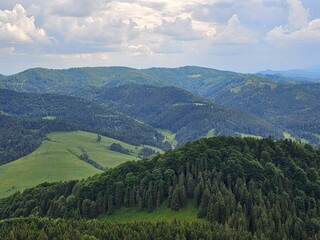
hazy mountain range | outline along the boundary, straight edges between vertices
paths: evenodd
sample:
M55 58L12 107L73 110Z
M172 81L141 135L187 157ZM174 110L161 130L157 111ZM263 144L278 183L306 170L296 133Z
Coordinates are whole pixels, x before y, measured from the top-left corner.
M246 112L261 118L260 124L269 124L269 135L279 137L283 132L287 132L297 139L304 139L313 144L319 144L319 123L320 83L310 82L292 83L289 78L280 77L288 81L277 81L261 74L243 74L206 68L188 66L179 68L163 68L137 69L121 67L76 68L64 70L32 69L10 76L3 77L0 82L0 87L22 92L51 93L77 96L91 101L94 100L111 108L152 124L156 127L165 126L156 120L152 121L146 117L148 110L153 109L153 114L162 119L166 113L162 111L156 113L159 106L164 107L168 105L161 104L170 94L179 96L171 104L173 105L185 101L179 88L189 92L183 92L192 99L197 98L199 100L187 100L195 105L199 101L208 104L219 104L221 108L226 107L241 110L243 115ZM197 134L184 138L188 140L206 135L206 131L219 125L213 121L209 112L215 112L205 110L206 116L196 114L203 122L204 118L211 124L200 124L204 129ZM264 130L262 134L250 130L240 131L232 129L230 124L222 126L225 134L229 129L231 134L237 132L260 135L267 135ZM143 109L141 103L133 104L131 109L127 102L133 99L141 99L147 106ZM166 125L167 129L178 131L172 122L171 125ZM184 110L183 116L189 110L188 114L195 113L194 109ZM160 88L157 90L140 85L147 85ZM174 124L185 120L179 117ZM137 98L137 94L143 97L145 93L145 99ZM234 119L228 119L239 127ZM172 86L176 88L164 88L166 86ZM244 118L238 116L239 122ZM174 118L174 114L169 114L170 117ZM127 88L130 83L132 88ZM163 92L168 91L168 96ZM236 116L233 112L230 116ZM251 123L246 126L253 126ZM159 100L159 96L164 98ZM180 104L179 109L183 109ZM133 88L137 89L130 92ZM138 115L139 109L142 109ZM177 137L181 135L177 133Z

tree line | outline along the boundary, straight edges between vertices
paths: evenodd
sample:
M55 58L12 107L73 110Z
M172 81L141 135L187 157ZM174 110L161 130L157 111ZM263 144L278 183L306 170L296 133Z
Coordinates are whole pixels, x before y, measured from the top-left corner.
M164 154L158 154L155 158L128 162L86 180L55 183L44 183L36 187L0 200L0 217L5 218L34 216L72 219L89 218L94 218L101 214L113 214L114 210L125 206L130 207L136 207L142 211L152 211L165 201L172 210L182 210L188 199L193 199L194 206L198 208L198 217L206 219L210 222L232 229L238 232L250 232L261 238L266 237L272 239L299 239L314 238L319 235L320 225L320 198L319 163L320 150L288 140L275 141L269 138L260 140L250 138L228 137L216 137L196 141L185 145L181 148L169 151Z

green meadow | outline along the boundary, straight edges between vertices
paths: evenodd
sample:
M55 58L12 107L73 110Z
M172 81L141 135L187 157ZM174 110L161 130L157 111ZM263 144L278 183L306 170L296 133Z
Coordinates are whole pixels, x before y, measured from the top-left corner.
M82 179L102 172L79 158L84 148L90 159L102 166L109 168L114 167L124 162L138 159L137 155L143 146L136 147L108 137L101 136L101 141L97 142L97 134L80 131L73 132L54 132L47 135L47 140L43 141L38 149L30 154L10 163L0 166L0 198L10 195L19 190L20 191L37 185L43 182L48 182L63 181L75 179ZM111 143L120 143L123 147L132 151L132 155L123 154L109 150ZM151 148L161 152L161 150L153 147Z
M194 202L191 200L189 200L186 206L178 211L174 211L167 207L168 203L164 202L163 204L156 208L150 213L145 211L140 211L136 208L128 208L124 207L116 210L112 215L107 215L105 214L98 217L101 220L122 223L126 222L143 221L153 222L164 221L170 221L177 220L190 222L199 221L204 222L207 220L203 219L197 218L198 209L194 207Z
M175 138L176 134L177 133L174 133L169 130L157 129L158 131L164 135L167 139L168 140L170 141L173 146L177 146L178 142Z

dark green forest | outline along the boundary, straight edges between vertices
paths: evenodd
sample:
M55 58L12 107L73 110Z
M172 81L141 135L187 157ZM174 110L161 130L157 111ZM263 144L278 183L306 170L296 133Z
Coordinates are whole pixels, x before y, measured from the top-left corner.
M163 68L137 69L122 67L73 68L65 70L55 70L39 68L32 69L10 76L0 77L0 87L25 92L50 93L57 93L67 95L73 95L92 100L95 89L103 87L112 88L128 84L150 85L159 87L168 86L174 86L188 91L222 105L238 109L258 116L277 128L286 130L298 140L304 138L312 144L320 146L319 131L319 123L320 83L304 82L292 82L291 78L265 76L261 74L243 74L234 72L190 66L175 68ZM182 136L184 140L193 138L194 132L189 136Z
M47 120L43 119L37 120L27 120L27 119L15 116L10 116L4 115L0 113L0 165L13 161L32 152L39 146L41 142L49 132L54 131L72 131L77 129L75 127L62 121L56 120Z
M318 238L320 229L320 183L319 179L320 161L320 150L313 147L288 140L274 140L267 138L259 140L251 138L227 137L218 137L201 139L187 144L180 148L156 156L152 158L139 161L128 162L86 180L55 183L44 183L36 187L0 200L0 215L1 219L32 216L71 219L94 218L102 214L113 214L115 209L123 207L137 207L142 211L151 212L162 203L166 202L172 210L179 211L190 198L198 209L198 217L206 219L210 225L204 224L194 228L218 228L225 234L229 234L226 239L240 239L245 236L248 240L251 233L253 237L269 239L299 239ZM32 225L36 232L42 231L41 221L46 221L38 219L31 223L26 220L9 221L4 229L13 229L14 224L20 224L24 226ZM141 223L136 225L126 225L130 232L138 226L143 229L153 229L153 224L147 222L145 226ZM187 234L188 225L184 223L177 228L182 227L180 239L194 239ZM74 220L70 220L63 223L67 228ZM232 232L236 233L238 237L232 236ZM158 236L157 230L153 236ZM170 226L165 232L170 231ZM93 222L83 224L93 224Z
M243 133L261 136L272 136L278 139L282 137L281 131L276 128L262 119L241 111L213 103L203 98L194 95L184 90L174 87L158 87L143 85L136 85L132 84L111 88L103 88L92 90L93 99L109 107L145 122L156 128L172 130L176 135L176 139L180 145L207 135L211 129L215 129L215 135L239 135L239 133Z
M0 135L1 147L9 150L1 154L15 154L18 156L22 156L34 150L36 145L38 145L41 138L50 131L82 130L91 132L114 138L131 144L138 145L144 144L159 147L165 149L170 149L170 144L163 142L164 136L149 125L137 121L129 117L97 104L80 98L50 94L40 94L20 93L9 90L0 90L0 111L11 116L0 115L2 124L0 128L6 128L4 133ZM30 144L21 137L18 135L31 135ZM9 138L15 138L16 143L14 144L7 140ZM38 130L43 129L45 124L47 130L38 132ZM18 144L22 144L25 146L19 148ZM6 158L0 154L0 159ZM9 120L15 118L20 120ZM15 157L9 157L11 160ZM17 124L17 129L14 128Z
M85 221L87 220L68 220L60 219L56 220L45 218L20 218L10 220L0 221L0 238L9 240L22 239L26 240L41 239L60 239L83 240L108 239L112 240L125 239L140 240L159 239L171 239L182 240L186 239L195 240L202 239L206 240L215 239L260 239L245 231L238 232L230 228L216 224L192 223L181 222L175 221L171 223L167 222L149 223L151 222L137 222L121 224L112 223L95 220Z

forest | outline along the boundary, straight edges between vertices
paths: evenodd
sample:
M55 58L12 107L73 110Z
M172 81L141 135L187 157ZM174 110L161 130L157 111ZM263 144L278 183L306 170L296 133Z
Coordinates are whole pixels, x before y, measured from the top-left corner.
M159 147L165 149L169 149L170 145L163 141L165 137L155 129L149 125L139 122L132 118L97 104L80 98L50 94L38 94L20 93L9 90L0 89L0 117L2 133L0 137L0 162L3 163L11 161L34 151L40 144L47 133L54 131L67 131L82 130L91 132L114 138L134 145L139 145L144 144Z
M239 232L227 227L216 224L194 223L190 223L175 221L171 223L167 222L149 223L151 222L136 222L121 224L106 222L95 220L78 220L68 219L70 220L60 219L56 220L45 218L39 218L31 217L29 218L22 218L0 221L0 238L10 240L21 239L28 240L39 239L43 240L50 239L94 240L99 239L108 239L112 240L125 239L141 240L158 239L171 239L182 240L187 239L192 240L205 239L203 240L218 239L260 239L245 231Z
M114 88L128 84L149 85L157 87L176 87L226 107L241 110L248 114L255 115L277 129L284 129L297 139L307 141L313 145L320 146L319 129L319 118L320 86L319 82L294 81L290 78L259 74L246 74L192 66L187 66L176 68L160 68L138 69L123 67L74 68L63 70L56 70L40 68L30 69L20 73L9 76L0 77L0 88L10 89L23 92L35 93L51 93L76 96L92 101L101 88ZM184 142L195 139L197 132L193 130L188 137L188 132L177 135ZM233 135L233 131L228 131L232 124L224 128L224 124L218 124L222 134ZM258 129L262 134L266 129ZM275 136L274 131L270 135ZM192 130L193 126L187 127ZM252 126L248 123L247 127Z
M0 139L0 165L13 161L34 151L40 145L42 140L46 138L46 134L52 131L72 131L76 130L75 126L69 124L60 120L47 120L43 119L33 120L28 120L22 117L10 116L4 115L0 113L0 130L1 134Z
M211 129L215 129L216 135L238 135L242 133L268 137L269 135L275 138L281 138L281 131L264 120L248 113L216 104L210 101L186 91L175 87L157 87L146 85L129 84L112 88L107 87L98 89L91 90L92 99L111 108L147 123L156 128L167 129L177 134L175 138L178 142L178 145L182 145L187 142L206 136Z
M168 207L175 211L181 210L190 199L198 210L198 217L208 220L206 224L174 223L172 227L178 227L174 234L181 233L176 239L207 239L208 236L192 235L192 231L199 229L221 229L221 239L299 239L318 238L320 229L320 183L319 179L320 161L320 150L309 145L286 140L260 139L219 136L221 137L205 138L189 143L181 147L142 161L131 161L85 180L53 183L44 183L25 191L0 200L0 217L3 219L25 217L31 216L36 219L6 220L0 223L1 232L10 231L14 234L24 234L22 229L26 229L30 225L35 233L48 234L52 231L59 231L53 227L43 228L41 222L48 221L46 217L65 220L58 220L67 228L75 222L79 222L79 227L74 227L75 231L85 224L109 224L84 220L95 218L102 214L113 214L115 210L124 207L137 207L140 211L151 212L161 204L166 203ZM117 225L116 229L125 228L135 236L135 228L143 229L154 238L171 231L171 227L161 232L150 230L169 223L148 223L130 223L122 225ZM60 230L61 234L69 234L64 230ZM211 230L220 235L220 230Z

